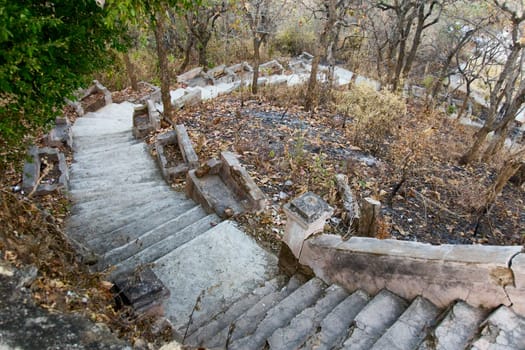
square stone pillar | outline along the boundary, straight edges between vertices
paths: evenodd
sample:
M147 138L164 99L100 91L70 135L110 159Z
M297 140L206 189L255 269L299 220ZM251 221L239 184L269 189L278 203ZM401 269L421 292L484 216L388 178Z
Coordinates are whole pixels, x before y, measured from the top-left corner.
M303 243L308 237L323 230L325 222L333 213L334 209L327 204L322 198L311 192L307 192L284 206L283 208L287 218L284 237L284 241L288 246L296 258L299 258L302 249Z

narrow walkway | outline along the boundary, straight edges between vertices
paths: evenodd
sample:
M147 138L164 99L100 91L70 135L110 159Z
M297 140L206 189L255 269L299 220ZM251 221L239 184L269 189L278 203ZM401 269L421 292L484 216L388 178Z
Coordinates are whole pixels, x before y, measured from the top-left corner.
M73 127L74 149L74 162L71 167L70 194L73 201L72 214L67 224L67 234L96 255L96 269L101 270L109 268L111 278L116 279L131 273L140 266L150 266L157 276L170 291L170 296L165 306L165 313L177 330L183 333L197 299L201 295L201 308L208 312L213 309L219 310L277 274L277 259L265 251L228 221L223 222L214 214L210 215L183 194L172 190L163 179L145 144L133 139L131 129L132 125L133 103L112 104L78 119ZM198 311L192 316L199 317Z

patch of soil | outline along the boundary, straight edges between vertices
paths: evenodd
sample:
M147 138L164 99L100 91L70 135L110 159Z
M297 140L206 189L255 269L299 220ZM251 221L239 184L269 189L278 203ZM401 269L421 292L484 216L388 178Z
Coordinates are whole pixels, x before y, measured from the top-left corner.
M114 103L119 103L127 101L135 103L136 102L145 96L152 93L155 89L150 85L143 82L138 83L139 90L137 91L133 90L130 86L124 89L119 91L112 92L112 99Z
M163 146L164 152L165 158L166 156L167 163L166 167L171 168L169 167L174 167L184 162L179 146L176 144L167 144Z
M40 171L41 176L43 176L40 183L45 184L53 184L58 183L59 179L61 175L61 171L59 169L59 163L56 158L45 154L40 157L41 162Z
M91 112L93 112L101 108L105 105L104 93L103 93L99 91L88 96L81 100L81 103L82 107L86 113Z
M264 95L242 102L239 94L222 96L212 101L182 110L179 115L180 121L186 124L196 150L202 162L219 155L220 151L229 150L241 154L241 161L271 202L269 210L257 218L237 218L245 229L272 250L281 241L286 219L281 206L308 190L320 195L336 208L334 215L325 228L325 232L338 234L349 237L353 234L345 223L345 214L333 180L335 173L345 173L349 178L349 184L356 196L361 199L371 196L382 202L383 224L378 238L392 238L441 244L450 243L510 245L523 244L525 240L525 209L523 188L507 184L501 196L486 215L480 207L489 185L493 183L500 161L487 165L459 166L457 160L472 142L475 129L455 123L444 114L428 111L421 105L409 103L407 115L400 117L392 127L396 135L378 141L374 154L353 144L354 139L352 119L345 120L330 110L321 108L312 113L306 112L284 93L280 98Z
M137 128L143 127L147 127L149 124L149 117L147 114L143 114L143 115L134 116L134 121L135 127L139 127Z

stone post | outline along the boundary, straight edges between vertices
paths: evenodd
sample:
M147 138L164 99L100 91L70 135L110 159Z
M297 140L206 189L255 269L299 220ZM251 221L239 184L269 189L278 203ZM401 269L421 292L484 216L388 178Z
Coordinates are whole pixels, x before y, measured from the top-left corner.
M323 230L325 222L332 214L334 209L327 204L322 198L311 192L307 192L284 206L284 211L287 217L287 221L285 229L284 241L297 259L299 259L304 241L310 236Z

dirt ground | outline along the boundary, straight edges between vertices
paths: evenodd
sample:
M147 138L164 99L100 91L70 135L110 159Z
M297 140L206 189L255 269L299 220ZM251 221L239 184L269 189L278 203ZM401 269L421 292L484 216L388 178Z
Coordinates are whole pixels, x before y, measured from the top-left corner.
M494 178L501 159L489 165L478 163L467 167L458 165L458 159L472 141L475 130L449 118L446 114L427 110L422 103L408 101L408 114L399 117L393 135L382 140L373 153L355 146L352 123L328 108L320 108L313 112L305 112L294 98L297 91L271 91L267 89L258 97L248 97L237 94L220 97L212 101L179 112L179 118L188 128L201 162L218 155L223 150L235 151L241 155L241 161L271 201L270 210L260 215L245 215L236 219L260 241L273 250L278 249L286 221L282 205L306 191L311 191L320 195L335 208L335 215L325 227L325 232L336 233L348 238L354 233L346 226L345 214L333 180L336 173L348 175L350 186L358 198L372 197L381 201L383 218L378 238L391 238L440 244L465 244L522 245L525 240L525 210L523 189L509 183L488 213L484 213L483 198Z

